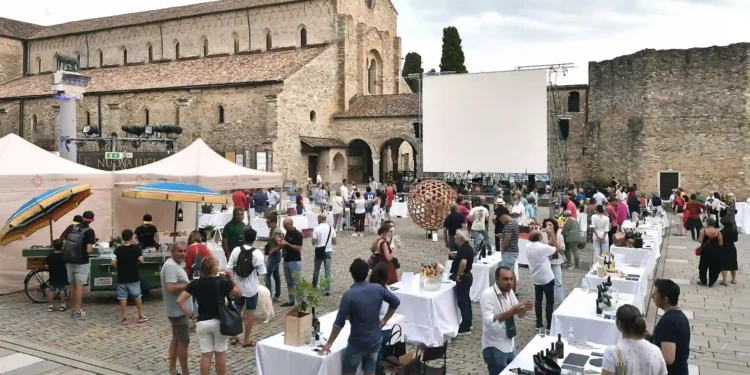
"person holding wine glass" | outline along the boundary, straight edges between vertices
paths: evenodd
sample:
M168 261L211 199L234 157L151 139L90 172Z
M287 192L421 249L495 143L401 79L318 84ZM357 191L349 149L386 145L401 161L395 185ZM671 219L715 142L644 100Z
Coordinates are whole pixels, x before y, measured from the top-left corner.
M514 338L517 334L514 317L524 318L526 312L532 309L532 301L526 301L521 305L512 289L516 277L510 267L502 266L495 270L495 283L484 291L480 300L480 309L482 317L482 354L490 375L498 375L512 362L515 356Z

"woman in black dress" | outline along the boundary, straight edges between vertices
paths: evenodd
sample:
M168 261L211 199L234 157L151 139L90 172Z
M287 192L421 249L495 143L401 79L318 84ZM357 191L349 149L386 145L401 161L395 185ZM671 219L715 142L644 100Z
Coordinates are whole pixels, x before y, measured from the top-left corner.
M717 280L719 275L723 268L722 252L723 250L723 239L722 234L717 227L716 219L712 217L707 220L708 226L701 230L698 241L702 244L702 251L699 262L699 281L698 285L712 287Z
M737 249L735 244L738 239L738 232L732 217L727 216L721 219L721 223L724 227L721 231L723 239L723 244L721 257L723 266L722 275L722 285L726 286L727 274L731 272L731 283L736 285L736 271L738 270Z

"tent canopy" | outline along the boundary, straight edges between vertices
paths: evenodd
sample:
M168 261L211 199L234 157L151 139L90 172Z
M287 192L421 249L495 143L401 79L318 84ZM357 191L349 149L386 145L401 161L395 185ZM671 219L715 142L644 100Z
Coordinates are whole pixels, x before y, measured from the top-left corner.
M95 169L69 161L38 147L15 134L11 133L0 139L0 178L3 182L0 190L5 191L13 190L26 191L45 191L58 186L81 184L90 184L92 189L111 189L113 185L113 177L110 172Z
M283 178L280 173L264 172L242 167L228 160L215 152L201 139L198 139L189 146L173 155L159 161L144 166L115 172L115 181L118 186L129 186L168 181L195 184L213 190L227 190L279 186L283 184Z

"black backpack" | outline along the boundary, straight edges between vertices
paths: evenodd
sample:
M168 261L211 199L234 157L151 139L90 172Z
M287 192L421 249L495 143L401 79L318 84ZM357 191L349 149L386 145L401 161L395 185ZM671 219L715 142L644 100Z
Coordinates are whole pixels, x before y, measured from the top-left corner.
M239 277L245 278L249 277L254 270L253 259L253 253L256 249L252 247L248 249L246 245L242 245L236 264L235 269L236 275Z
M85 233L92 228L81 228L76 226L67 235L64 243L63 252L63 260L68 263L78 263L82 261L86 246L85 239Z
M140 225L141 231L135 230L140 234L137 236L140 244L143 244L150 241L153 241L154 237L152 236L147 237L148 233L147 234L147 229L153 225L148 224Z

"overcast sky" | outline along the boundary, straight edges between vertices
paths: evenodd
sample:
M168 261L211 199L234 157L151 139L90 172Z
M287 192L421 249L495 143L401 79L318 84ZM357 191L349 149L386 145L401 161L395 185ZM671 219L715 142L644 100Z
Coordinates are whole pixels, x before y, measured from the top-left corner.
M399 33L403 41L403 54L416 51L422 55L425 69L439 68L443 26L456 26L462 36L467 68L470 72L508 70L517 66L573 62L577 66L565 77L560 77L558 84L587 83L587 62L609 59L647 48L659 49L701 47L750 41L750 0L392 0L399 12ZM46 25L82 19L202 2L205 0L139 0L117 1L50 0L14 1L3 1L1 16Z

